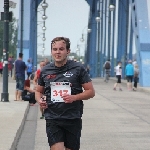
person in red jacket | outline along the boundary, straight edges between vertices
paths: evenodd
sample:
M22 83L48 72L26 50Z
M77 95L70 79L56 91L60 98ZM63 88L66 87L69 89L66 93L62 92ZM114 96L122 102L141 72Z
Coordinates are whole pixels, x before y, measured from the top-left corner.
M0 61L0 72L2 78L3 68L3 62Z
M35 90L36 88L36 87L40 74L42 68L46 65L45 61L41 61L40 64L40 69L38 69L35 73L33 81L34 87ZM40 119L44 119L44 109L40 107L41 114L42 116L41 115Z

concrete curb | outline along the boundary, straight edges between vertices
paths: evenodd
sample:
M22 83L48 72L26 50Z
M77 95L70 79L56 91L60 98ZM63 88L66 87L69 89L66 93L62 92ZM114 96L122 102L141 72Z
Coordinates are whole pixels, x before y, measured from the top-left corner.
M15 135L14 140L11 146L10 150L16 150L16 149L18 142L19 139L21 135L22 131L24 127L25 121L27 117L27 115L29 111L29 104L28 104L23 117L22 120L21 124L20 124L19 128L16 133L16 137Z

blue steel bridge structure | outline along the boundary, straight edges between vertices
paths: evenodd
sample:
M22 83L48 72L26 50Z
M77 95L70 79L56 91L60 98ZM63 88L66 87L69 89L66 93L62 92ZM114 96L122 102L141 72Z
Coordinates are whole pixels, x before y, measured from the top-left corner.
M111 76L114 76L114 68L118 61L122 61L123 75L124 73L126 64L129 59L133 60L133 52L136 52L136 59L139 66L140 72L140 85L146 87L150 87L150 0L84 0L89 4L90 8L89 16L88 27L92 31L88 34L87 38L85 54L85 64L90 66L90 74L92 78L99 77L103 77L104 74L103 69L103 65L106 60L110 58L112 66L111 72ZM21 0L20 9L20 17L18 37L18 45L17 50L19 54L20 51L24 53L24 60L27 60L29 58L33 58L33 63L36 67L37 63L37 9L42 0ZM97 20L96 22L95 17Z

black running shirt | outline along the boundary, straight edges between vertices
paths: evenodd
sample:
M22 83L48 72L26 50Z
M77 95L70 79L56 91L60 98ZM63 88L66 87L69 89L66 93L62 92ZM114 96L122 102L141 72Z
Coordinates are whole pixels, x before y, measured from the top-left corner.
M45 66L41 71L41 72L40 76L38 80L38 84L41 86L44 86L44 95L46 96L46 100L48 104L48 108L46 109L45 110L45 119L71 119L80 118L82 117L83 109L83 101L79 100L75 101L71 103L57 102L54 103L51 99L51 89L50 82L70 82L71 84L71 95L75 95L83 92L82 85L82 84L90 82L91 80L88 74L83 65L79 62L75 62L69 59L65 65L61 67L57 67L52 63Z

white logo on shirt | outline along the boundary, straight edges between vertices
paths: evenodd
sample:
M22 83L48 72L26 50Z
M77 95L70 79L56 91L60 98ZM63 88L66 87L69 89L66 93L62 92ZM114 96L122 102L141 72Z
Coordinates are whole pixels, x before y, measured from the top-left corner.
M70 72L65 72L67 73L63 74L65 77L71 77L73 74Z

